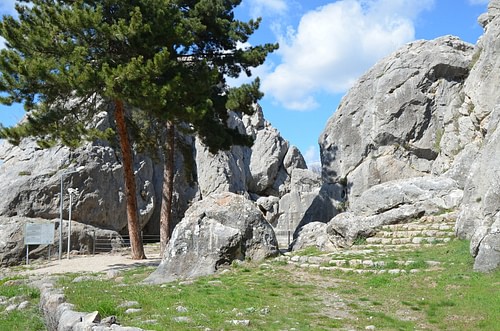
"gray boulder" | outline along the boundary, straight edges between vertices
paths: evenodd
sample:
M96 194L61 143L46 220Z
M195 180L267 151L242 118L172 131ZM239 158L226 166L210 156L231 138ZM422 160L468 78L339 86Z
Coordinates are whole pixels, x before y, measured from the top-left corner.
M146 283L163 283L185 278L190 278L212 274L221 268L230 264L235 260L243 260L248 259L259 260L275 256L279 254L277 241L271 226L266 221L256 204L242 196L227 192L220 194L213 194L194 204L188 210L183 220L177 225L170 240L158 269L145 280Z
M327 224L320 222L311 222L300 228L297 233L291 245L291 250L294 251L301 250L310 247L314 247L322 251L332 251L336 249L336 246L333 244L327 231Z
M369 237L375 234L382 225L406 223L426 215L433 215L455 210L460 204L463 193L457 186L456 182L452 179L441 177L426 176L422 177L398 180L384 183L370 188L362 194L356 205L347 212L337 215L329 222L326 230L335 246L344 247L350 247L356 239Z
M483 238L479 247L479 252L475 259L474 270L482 272L491 272L497 270L500 266L500 232L496 232L488 234Z
M446 123L445 113L458 113L462 103L460 97L463 83L469 72L469 65L473 52L473 46L449 35L432 41L416 41L403 47L378 63L364 75L343 99L335 114L330 118L319 140L322 163L323 179L325 183L343 183L348 190L350 206L354 205L364 191L375 185L394 180L415 177L435 173L434 163L441 151L452 147L442 147L440 139L443 137Z
M356 203L349 207L349 210L355 214L363 216L376 215L408 205L413 206L417 209L424 211L428 214L438 213L447 210L452 210L458 207L462 199L463 191L459 189L457 183L452 179L443 177L423 176L386 182L382 184L374 186L362 193Z

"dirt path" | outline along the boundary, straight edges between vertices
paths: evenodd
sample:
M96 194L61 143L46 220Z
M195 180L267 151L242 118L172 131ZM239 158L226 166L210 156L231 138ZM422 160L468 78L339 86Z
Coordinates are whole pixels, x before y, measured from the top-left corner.
M100 254L92 256L88 256L84 255L80 256L71 256L70 259L64 258L60 260L42 261L34 261L31 265L18 266L14 268L2 268L0 271L0 277L14 274L23 275L48 275L70 273L84 273L105 272L113 270L124 270L142 266L158 266L161 260L158 253L149 253L147 260L134 260L130 258L130 254L126 253L119 253L115 254Z

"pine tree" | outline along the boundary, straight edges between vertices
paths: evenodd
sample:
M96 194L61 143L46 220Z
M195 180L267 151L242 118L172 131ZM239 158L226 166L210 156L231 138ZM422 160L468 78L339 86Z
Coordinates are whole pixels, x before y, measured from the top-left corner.
M123 157L127 197L127 211L133 258L145 258L137 233L138 227L130 143L126 127L125 109L144 111L168 129L166 164L163 203L166 215L162 222L162 248L166 245L169 234L173 172L174 128L180 124L188 124L192 132L198 134L212 152L228 148L234 144L250 144L249 138L227 127L228 109L246 113L252 113L252 104L261 97L258 80L238 88L227 89L224 77L237 77L243 72L250 76L250 69L263 63L268 53L276 49L278 45L270 44L241 48L258 27L261 20L245 22L234 19L234 9L242 0L33 0L31 5L16 5L19 19L4 15L0 28L0 35L6 39L7 49L0 52L0 92L5 92L0 100L4 104L22 102L29 113L29 121L14 128L2 129L0 134L15 141L26 136L37 136L45 147L59 141L74 147L82 140L105 136L109 137L113 132L99 133L89 125L94 115L107 103L113 103L117 130Z

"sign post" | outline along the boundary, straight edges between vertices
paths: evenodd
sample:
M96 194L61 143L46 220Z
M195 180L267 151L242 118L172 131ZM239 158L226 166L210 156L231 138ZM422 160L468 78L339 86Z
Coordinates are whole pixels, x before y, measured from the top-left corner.
M55 223L25 223L25 230L24 243L26 246L26 264L29 264L29 258L28 260L29 250L29 245L50 245L54 243Z

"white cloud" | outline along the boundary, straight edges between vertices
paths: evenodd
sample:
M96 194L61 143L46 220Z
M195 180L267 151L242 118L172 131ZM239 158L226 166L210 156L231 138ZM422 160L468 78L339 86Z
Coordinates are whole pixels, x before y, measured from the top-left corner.
M277 53L283 60L271 74L263 78L263 91L287 108L297 110L310 110L317 105L314 94L319 92L336 93L344 92L353 85L357 78L377 61L402 45L414 39L414 28L413 21L422 10L429 9L435 0L342 0L318 8L305 14L302 18L296 31L290 29L280 37L280 49Z
M320 158L318 148L317 146L309 146L309 147L303 156L308 166L320 164Z
M247 0L250 7L250 13L253 18L264 16L262 15L267 15L274 14L283 15L287 12L288 8L287 1L285 0Z

